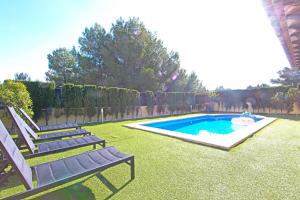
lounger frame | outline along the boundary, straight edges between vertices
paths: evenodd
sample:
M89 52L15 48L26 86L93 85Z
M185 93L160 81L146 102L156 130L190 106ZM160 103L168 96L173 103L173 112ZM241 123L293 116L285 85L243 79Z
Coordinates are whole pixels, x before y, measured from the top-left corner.
M24 143L30 153L25 155L26 158L28 158L45 155L49 154L56 153L67 150L69 150L86 146L91 146L95 149L97 144L98 144L103 147L105 147L105 140L98 138L95 136L88 136L80 138L76 138L67 140L60 141L56 141L45 143L35 145L28 133L24 124L26 122L22 122L22 120L17 114L13 112L13 108L9 107L8 108L9 112L11 115L15 123L18 130L17 133L20 139L20 140L17 141L17 145L20 149ZM68 146L51 150L43 152L40 152L36 151L36 147L40 145L47 144L59 144L59 142L64 142L66 141L78 143L79 140L89 140L85 143L82 143L78 145Z
M59 132L37 135L33 129L28 125L27 124L16 112L14 108L12 107L7 106L7 110L8 112L15 124L17 123L16 120L18 120L23 126L30 135L34 140L36 142L41 142L43 141L60 139L67 137L80 136L87 136L91 135L91 132L87 131L84 129L78 129L76 130Z
M123 154L113 147L109 147L92 151L87 152L77 155L53 161L33 166L30 170L24 158L18 149L16 145L0 120L0 130L3 134L0 137L0 148L5 158L0 169L0 185L4 183L10 175L16 174L21 180L27 190L27 191L5 198L8 199L24 199L24 198L38 193L71 181L82 177L100 172L108 168L124 163L128 164L130 167L131 180L135 178L135 169L134 156L128 155ZM96 152L101 154L101 152L109 152L109 149L119 154L115 155L116 159L112 161L111 159L105 159L109 162L105 164L101 164L97 163L98 167L91 169L78 173L74 173L67 177L59 179L39 187L34 187L32 181L32 171L36 174L38 181L39 179L37 170L40 166L45 165L50 165L53 163L65 160L82 156ZM10 165L12 166L9 171L5 171L5 168Z
M28 114L21 108L19 110L23 115L30 123L34 129L36 129L37 132L40 132L45 131L43 132L58 130L74 128L78 129L81 128L81 125L79 125L76 123L71 123L61 124L45 126L38 126ZM66 125L67 126L64 126L62 125ZM54 126L51 128L49 127ZM48 127L50 128L47 128Z

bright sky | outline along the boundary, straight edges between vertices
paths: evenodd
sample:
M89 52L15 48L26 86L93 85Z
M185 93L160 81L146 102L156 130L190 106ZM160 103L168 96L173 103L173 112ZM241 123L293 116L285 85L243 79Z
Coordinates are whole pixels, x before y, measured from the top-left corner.
M168 49L179 52L182 67L189 72L195 71L206 87L213 90L218 86L222 85L226 88L244 88L249 85L255 85L259 83L269 83L270 79L277 76L277 71L289 65L288 61L262 6L262 0L187 0L183 1L167 0L82 0L29 0L25 1L13 0L3 0L0 5L0 80L12 78L16 72L27 72L33 80L45 80L45 73L48 68L47 54L51 53L55 48L78 46L78 39L85 27L90 27L96 22L102 25L106 30L110 29L112 23L118 18L139 17L150 30L157 33L158 37L163 40Z

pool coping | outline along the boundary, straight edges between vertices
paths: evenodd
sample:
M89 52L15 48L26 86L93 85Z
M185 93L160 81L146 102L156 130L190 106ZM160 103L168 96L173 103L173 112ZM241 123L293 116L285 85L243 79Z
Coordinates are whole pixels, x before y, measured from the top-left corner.
M200 116L206 116L223 115L225 114L197 114L193 115L178 117L173 117L165 119L153 120L142 122L128 124L122 125L128 128L138 129L171 137L177 138L186 141L213 147L218 148L224 150L229 150L234 147L241 143L250 137L263 128L276 120L278 118L264 117L266 116L254 115L263 119L253 124L246 127L225 135L217 134L211 134L207 133L198 135L191 135L178 132L151 127L144 126L144 124L159 122L174 120L179 119L183 119ZM226 113L225 115L240 115L238 114L232 114Z

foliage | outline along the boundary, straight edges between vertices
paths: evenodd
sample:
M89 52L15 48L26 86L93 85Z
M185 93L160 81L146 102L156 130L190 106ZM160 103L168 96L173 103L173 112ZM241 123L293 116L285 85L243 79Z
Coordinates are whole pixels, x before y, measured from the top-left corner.
M140 106L140 93L136 90L129 90L128 93L128 99L127 114L132 113L133 115L135 111L138 111L138 106Z
M79 108L84 107L87 115L90 118L96 114L98 106L98 116L101 112L101 108L105 109L104 110L104 118L111 112L117 118L119 112L123 118L127 108L133 113L134 108L139 105L139 92L135 90L132 90L124 88L120 88L112 87L108 88L94 85L84 85L64 84L62 96L63 100L63 105L68 111L68 115L72 114L72 108ZM107 109L110 107L110 110Z
M158 113L161 114L165 112L165 110L167 103L167 94L164 92L157 92L155 95L156 99L157 109Z
M33 118L37 120L40 116L43 108L49 108L54 106L55 104L55 83L53 82L48 82L30 81L23 81L23 82L27 89L30 94L30 96L32 100L32 107L34 114Z
M167 97L168 111L169 109L172 115L173 113L176 109L176 102L175 93L173 92L168 92L167 95Z
M119 91L120 107L120 113L122 118L123 118L126 111L127 106L129 102L127 101L129 100L128 95L128 90L125 88L120 88Z
M100 110L98 110L98 114L100 115L101 111L102 108L103 110L103 114L105 119L108 113L109 115L109 111L108 109L109 105L108 92L108 88L104 87L98 86L97 92L98 90L97 106Z
M243 107L243 108L247 108L249 103L251 104L253 108L258 110L262 109L265 111L266 108L276 107L277 109L278 105L276 105L274 99L272 102L272 97L278 92L285 94L289 88L287 87L279 86L281 87L274 87L258 88L243 90L230 90L226 89L218 91L217 92L219 95L217 102L222 103L227 111L228 111L233 108L233 109Z
M110 87L109 89L108 87L108 98L109 106L111 107L111 111L113 115L114 114L116 119L118 118L118 114L120 111L120 105L119 92L119 88L114 87Z
M250 89L254 89L263 88L267 88L271 87L267 84L263 83L264 84L258 84L255 86L250 86L252 85L247 86L246 90L247 88L247 90Z
M26 73L23 72L19 73L15 73L14 78L15 76L14 80L21 81L31 81L31 79L29 75Z
M271 99L272 103L274 106L274 107L278 109L279 107L281 111L282 112L285 107L286 109L286 103L285 105L286 101L285 94L282 92L276 92L274 96Z
M286 67L282 70L278 71L279 78L275 79L271 79L271 82L276 84L280 84L285 86L289 86L296 87L300 84L300 69L296 68L290 68Z
M80 51L79 62L83 72L81 77L84 81L84 83L89 84L103 85L107 85L107 81L106 79L108 76L107 72L106 67L103 62L103 51L107 38L106 31L99 24L95 24L94 26L89 28L85 28L85 29L78 41L80 45Z
M0 100L6 105L12 106L18 108L23 108L25 111L29 116L33 116L32 105L32 101L30 97L30 95L26 88L26 86L22 83L17 81L9 80L5 80L4 83L0 85Z
M57 85L61 85L61 84L70 82L73 83L77 83L79 78L78 74L80 69L78 68L76 55L74 55L74 53L75 49L74 49L70 51L65 48L58 48L51 53L53 54L48 54L47 59L48 57L48 65L49 69L46 73L46 80L51 81L55 81Z
M107 33L101 25L97 24L85 29L79 39L79 52L74 48L70 51L65 48L58 48L48 55L49 65L49 70L46 74L48 80L54 80L58 85L69 82L74 83L92 84L104 86L110 86L136 89L143 92L147 90L156 91L160 90L164 91L199 92L205 88L194 72L189 75L186 71L180 68L180 62L178 53L173 51L168 51L161 40L155 34L148 30L142 22L137 18L130 18L127 22L120 17L112 26L111 30Z
M294 103L298 103L299 105L300 99L300 91L296 88L291 88L287 91L286 96L286 104L288 105L286 105L288 113L292 112L293 110Z
M165 91L170 92L188 92L203 93L207 91L205 87L202 83L202 81L200 81L194 71L189 76L186 71L187 70L181 69L180 69L175 73L174 73L170 79L166 84L165 89Z
M145 91L144 96L145 94L145 98L147 109L147 111L149 115L153 115L154 101L154 93L151 91Z
M97 86L95 85L84 85L83 88L83 93L82 91L83 97L83 105L85 108L86 113L89 118L90 118L96 114L97 98Z

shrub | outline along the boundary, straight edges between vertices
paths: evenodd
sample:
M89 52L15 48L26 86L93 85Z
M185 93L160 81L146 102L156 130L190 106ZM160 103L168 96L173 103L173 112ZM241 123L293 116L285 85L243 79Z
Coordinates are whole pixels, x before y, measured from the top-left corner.
M154 96L154 93L151 91L145 91L145 98L147 109L147 111L149 115L153 115L154 99L153 100Z
M29 81L22 81L22 82L26 87L29 93L32 100L32 107L34 114L33 118L36 119L40 117L42 109L45 108L49 108L54 106L55 104L55 83L53 82L49 82Z
M127 106L129 102L128 99L129 101L129 96L128 89L122 88L119 89L119 93L120 109L120 113L122 118L123 118L126 111Z
M95 85L84 85L83 90L83 104L85 108L86 114L89 118L89 119L96 114L97 98L97 86Z
M23 108L29 116L33 116L32 105L32 101L30 97L30 95L26 88L26 86L22 83L18 81L7 80L1 85L0 86L0 99L3 103L7 105L12 106L19 108Z
M274 96L271 99L272 103L276 109L280 108L282 114L283 109L286 107L285 102L286 102L285 95L283 92L276 92Z
M106 119L107 114L109 114L109 110L108 109L109 105L108 94L108 89L105 87L98 86L97 91L98 98L97 99L97 105L100 109L103 108L103 117ZM102 112L98 111L98 115ZM99 116L98 117L99 119Z
M109 105L111 108L111 113L115 115L116 119L118 118L118 114L120 110L120 105L119 92L119 88L114 87L110 87L109 89L108 87L108 99Z
M165 109L167 104L167 96L165 92L158 92L157 91L156 96L157 110L159 114L165 113Z
M296 88L291 88L287 91L286 96L286 104L287 112L289 113L293 111L294 102L295 103L299 103L300 101L300 91Z
M128 93L128 101L127 110L127 114L132 113L132 114L136 113L136 115L138 114L140 103L140 93L136 90L129 90Z

